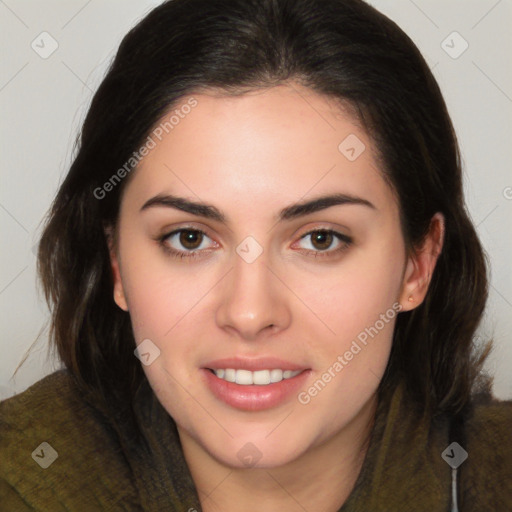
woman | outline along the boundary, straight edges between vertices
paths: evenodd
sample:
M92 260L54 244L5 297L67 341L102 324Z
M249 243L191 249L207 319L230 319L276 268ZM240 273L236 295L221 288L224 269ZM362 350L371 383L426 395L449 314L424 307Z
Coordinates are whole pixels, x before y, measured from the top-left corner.
M511 402L495 402L480 371L489 347L477 354L472 340L485 306L487 282L484 254L464 206L459 154L453 128L437 84L415 45L394 23L360 0L174 0L157 7L126 36L110 69L95 95L83 126L78 154L54 201L39 248L39 272L52 312L52 339L66 368L1 404L2 502L8 510L300 511L509 510L512 506Z

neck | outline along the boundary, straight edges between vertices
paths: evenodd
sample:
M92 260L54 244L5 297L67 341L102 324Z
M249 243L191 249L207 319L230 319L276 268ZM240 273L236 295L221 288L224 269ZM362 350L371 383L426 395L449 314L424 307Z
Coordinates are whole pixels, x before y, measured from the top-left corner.
M297 458L282 466L267 468L235 468L229 467L210 456L195 440L179 427L178 428L184 454L197 490L203 512L232 512L242 510L249 512L264 510L270 512L286 510L291 512L309 510L321 510L327 512L337 512L349 496L359 475L367 451L378 399L374 395L364 406L356 417L340 431L322 443L311 447Z

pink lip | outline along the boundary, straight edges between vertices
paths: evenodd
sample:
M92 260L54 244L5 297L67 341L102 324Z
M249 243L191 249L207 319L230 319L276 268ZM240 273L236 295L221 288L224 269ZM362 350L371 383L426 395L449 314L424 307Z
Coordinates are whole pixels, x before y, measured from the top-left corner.
M207 386L216 398L234 408L247 411L259 411L275 407L287 401L293 396L295 397L302 388L311 371L306 370L294 377L289 379L285 379L277 383L273 383L266 385L241 385L229 382L219 378L210 370L203 367L200 371ZM293 370L290 364L284 368L281 363L276 365L274 360L269 364L268 360L262 360L258 360L258 367L254 371L258 369L268 369L277 368ZM254 369L254 363L250 368L232 364L223 366L227 360L222 360L222 364L217 368L233 368L233 366L238 369ZM219 364L218 360L215 364Z
M278 369L295 371L308 369L303 365L299 365L276 358L272 357L247 358L237 357L231 357L216 360L204 364L204 368L211 369L225 369L229 368L238 369L242 369L254 371L269 369Z

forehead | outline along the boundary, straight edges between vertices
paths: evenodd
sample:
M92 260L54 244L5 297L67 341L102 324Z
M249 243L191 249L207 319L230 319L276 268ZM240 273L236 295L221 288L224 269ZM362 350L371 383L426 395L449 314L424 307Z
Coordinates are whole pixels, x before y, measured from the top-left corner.
M366 194L374 204L389 201L391 193L383 179L375 157L373 143L355 118L333 100L298 85L288 85L254 91L235 96L229 96L211 91L187 95L157 122L150 134L153 147L140 163L125 193L140 207L149 197L163 193L174 193L190 197L199 197L213 203L221 199L231 198L231 204L268 206L274 202L294 202L306 196L335 191L356 195Z

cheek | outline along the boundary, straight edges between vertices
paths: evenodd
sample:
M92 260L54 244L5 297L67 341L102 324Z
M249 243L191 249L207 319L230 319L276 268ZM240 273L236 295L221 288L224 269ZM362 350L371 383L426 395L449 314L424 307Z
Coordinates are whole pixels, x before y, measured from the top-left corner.
M194 343L189 342L197 336L197 328L194 337L194 326L198 324L194 320L199 310L199 305L193 306L198 303L197 293L190 290L186 292L181 292L176 282L158 281L157 283L145 282L141 288L133 288L133 297L130 312L133 331L137 342L147 338L151 339L168 358L170 362L183 359L189 353L193 354Z
M131 240L127 238L121 274L124 288L128 303L130 316L137 341L141 338L153 338L161 340L171 336L175 327L184 325L181 321L192 309L197 302L204 284L202 280L198 282L197 275L183 270L185 263L181 266L159 249L148 245L147 240Z
M138 342L142 339L146 338L155 339L160 339L173 326L173 315L170 313L176 310L173 295L163 284L161 280L155 280L156 275L148 275L145 272L135 273L128 273L125 281L125 292L127 295L130 315L135 337Z
M364 329L373 325L382 315L389 311L388 317L394 317L399 295L403 262L396 255L395 251L380 246L379 250L354 252L337 266L333 267L306 280L298 278L291 286L303 300L325 325L325 333L329 332L343 344L357 336Z
M159 349L160 355L149 365L142 367L153 389L170 414L180 417L189 409L195 410L193 403L189 403L189 394L182 394L182 383L189 382L197 377L190 374L197 357L197 345L192 342L197 336L197 326L194 332L194 318L199 310L198 297L203 286L186 286L190 279L182 272L173 271L170 266L154 261L154 265L144 266L138 265L141 260L140 255L131 259L131 265L125 268L125 290L129 298L130 316L135 339L138 344L147 339L151 340ZM180 395L180 401L165 399Z
M324 418L324 424L329 425L324 433L326 435L348 421L375 393L384 374L387 365L392 344L393 332L400 305L397 301L397 283L390 275L368 269L365 271L353 272L325 284L322 294L318 294L318 301L313 308L329 327L330 331L324 329L325 335L316 338L310 345L308 353L315 354L315 377L306 389L301 390L298 401L312 417L318 416ZM313 301L314 297L310 296L309 300Z
M343 422L374 394L383 376L389 358L395 322L401 307L398 301L403 261L397 256L400 240L395 244L383 243L371 251L366 250L353 253L340 264L324 275L314 277L314 287L304 281L299 293L328 328L324 327L310 314L309 327L316 323L317 333L324 332L315 338L311 329L309 353L315 355L315 378L312 386L303 390L298 402L306 406L311 414L326 415L333 426ZM331 407L338 402L344 407ZM307 332L307 326L303 326L302 332Z

